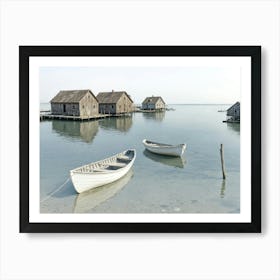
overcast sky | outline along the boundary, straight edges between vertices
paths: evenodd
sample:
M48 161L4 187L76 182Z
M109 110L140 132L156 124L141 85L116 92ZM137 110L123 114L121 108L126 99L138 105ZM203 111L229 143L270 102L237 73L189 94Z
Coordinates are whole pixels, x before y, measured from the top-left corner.
M136 104L140 103L148 96L162 96L167 104L231 104L240 101L240 67L232 67L132 67L40 67L40 102L48 102L61 90L90 89L96 95L102 91L126 91L132 98Z

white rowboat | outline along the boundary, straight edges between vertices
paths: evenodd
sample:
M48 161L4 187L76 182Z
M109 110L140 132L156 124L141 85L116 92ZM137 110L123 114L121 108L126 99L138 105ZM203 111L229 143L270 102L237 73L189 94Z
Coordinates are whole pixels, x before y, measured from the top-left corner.
M186 148L186 144L182 144L174 145L159 143L151 141L145 139L142 141L146 149L154 153L164 155L181 157L183 154Z
M79 167L70 171L70 176L75 189L79 194L90 189L94 188L111 183L119 179L125 175L130 169L132 167L136 157L136 150L132 149L121 152L111 157Z

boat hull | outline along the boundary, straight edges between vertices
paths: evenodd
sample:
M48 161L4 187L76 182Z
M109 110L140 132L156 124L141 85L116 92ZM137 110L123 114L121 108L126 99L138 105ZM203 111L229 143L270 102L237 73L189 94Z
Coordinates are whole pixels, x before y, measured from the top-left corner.
M127 174L118 180L110 184L101 187L95 188L86 192L80 193L82 194L77 195L74 208L74 213L85 213L90 211L95 208L102 203L109 199L113 197L118 193L125 187L132 177L133 173L132 169L130 169Z
M183 154L186 148L186 144L182 144L174 146L159 146L151 145L147 144L145 140L143 140L143 143L146 149L151 152L157 154L170 156L181 157Z
M117 170L111 171L100 172L86 173L79 173L71 171L70 172L70 176L75 189L78 193L81 193L97 187L99 187L113 182L121 178L125 175L126 175L133 165L133 164L135 160L135 155L134 157L129 164L128 164L124 167Z

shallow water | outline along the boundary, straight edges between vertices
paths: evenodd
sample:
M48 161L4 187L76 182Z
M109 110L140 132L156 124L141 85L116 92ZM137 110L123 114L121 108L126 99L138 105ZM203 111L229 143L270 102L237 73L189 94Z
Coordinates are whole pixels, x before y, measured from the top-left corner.
M228 124L221 121L225 119L225 112L217 111L227 109L230 105L171 105L177 110L158 113L135 113L130 117L113 118L96 121L83 122L56 120L40 122L40 185L41 213L185 213L238 213L240 209L240 126L236 124ZM136 148L137 156L132 170L127 175L117 182L77 195L69 177L69 170L85 164L105 158L129 148ZM160 142L173 144L186 143L188 148L182 158L169 158L150 153L144 149L142 142L144 138ZM222 177L219 148L222 142L224 146L224 151L227 178L225 182Z

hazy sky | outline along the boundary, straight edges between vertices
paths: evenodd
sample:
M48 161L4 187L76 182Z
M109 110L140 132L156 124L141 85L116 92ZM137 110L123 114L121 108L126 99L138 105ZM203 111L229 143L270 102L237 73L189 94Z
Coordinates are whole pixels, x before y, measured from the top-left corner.
M132 98L136 104L140 103L148 96L162 96L167 104L231 104L240 100L240 67L156 67L111 67L40 67L40 102L48 102L61 90L90 89L96 95L102 91L126 91Z

